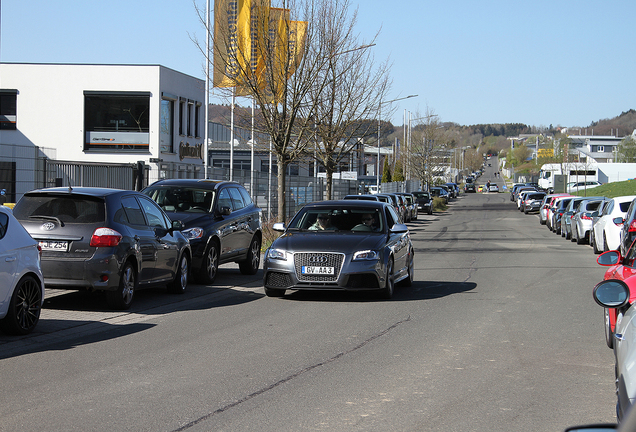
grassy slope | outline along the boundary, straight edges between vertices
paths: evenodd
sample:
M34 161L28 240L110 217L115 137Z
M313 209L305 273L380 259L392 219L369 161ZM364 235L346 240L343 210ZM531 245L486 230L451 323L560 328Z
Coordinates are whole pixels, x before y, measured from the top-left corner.
M604 196L610 198L621 196L636 195L636 179L626 181L609 183L598 187L575 193L572 195L585 196Z

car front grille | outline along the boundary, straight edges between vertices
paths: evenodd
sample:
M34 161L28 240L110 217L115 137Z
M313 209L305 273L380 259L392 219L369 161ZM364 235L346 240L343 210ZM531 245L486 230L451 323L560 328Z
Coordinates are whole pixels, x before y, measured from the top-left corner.
M340 253L296 253L294 256L294 262L296 274L299 281L304 282L333 282L337 281L341 270L344 259L344 254ZM334 267L334 275L303 275L301 270L303 266Z

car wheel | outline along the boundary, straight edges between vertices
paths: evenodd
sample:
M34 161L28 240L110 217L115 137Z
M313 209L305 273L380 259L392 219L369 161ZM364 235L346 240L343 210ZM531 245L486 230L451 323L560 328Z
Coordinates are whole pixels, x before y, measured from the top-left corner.
M600 254L601 252L601 251L597 246L597 244L596 239L594 235L594 231L592 230L590 234L590 241L592 245L594 254Z
M266 296L271 297L283 297L284 295L286 290L282 289L274 289L265 287L264 289Z
M577 244L582 245L586 242L585 241L586 237L584 235L582 239L581 236L578 232L578 228L577 227L576 232L577 233L576 240Z
M394 282L393 267L394 263L392 258L389 258L387 265L387 270L385 280L385 286L381 292L382 297L386 299L391 299L394 291Z
M409 254L409 261L407 269L408 275L407 273L407 278L406 278L401 282L402 286L407 287L411 287L413 283L414 279L414 255L412 249Z
M212 284L217 276L219 263L219 244L215 241L211 241L205 253L202 266L198 275L198 279L204 284Z
M42 293L40 283L32 276L26 275L20 279L16 287L11 298L7 315L0 322L0 327L6 334L21 335L25 335L31 332L37 324L40 316L42 299Z
M605 337L607 346L611 349L613 349L613 341L614 337L613 333L611 329L610 317L609 313L609 309L605 308L604 309L604 323Z
M428 215L432 215L433 213L432 206L431 206L428 211Z
M135 291L138 282L136 272L131 262L129 260L125 265L120 276L120 280L118 288L114 291L107 291L107 302L110 307L114 309L121 310L129 309L133 300Z
M246 260L239 262L239 268L241 273L247 275L254 275L258 271L260 262L260 254L261 244L259 238L255 236L252 240L247 255Z
M168 286L168 292L175 294L183 294L185 291L188 283L189 269L189 261L188 256L184 253L181 257L177 271L174 279Z

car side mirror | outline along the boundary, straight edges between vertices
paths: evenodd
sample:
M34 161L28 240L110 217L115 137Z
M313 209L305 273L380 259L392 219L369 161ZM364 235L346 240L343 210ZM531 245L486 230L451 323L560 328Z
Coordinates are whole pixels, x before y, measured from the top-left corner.
M593 299L601 306L607 308L619 308L628 304L630 299L630 291L625 282L618 280L611 279L609 280L605 280L596 285L593 290Z
M624 219L621 217L617 217L613 219L613 223L617 225L622 225L624 223Z
M621 256L620 252L615 250L611 250L603 253L597 258L597 264L604 266L610 266L618 264L621 260Z
M408 232L408 228L407 225L398 223L399 224L394 224L389 231L391 232L389 233L404 233Z
M286 228L284 223L274 223L272 227L273 230L275 231L284 232Z
M227 216L231 214L232 212L231 208L226 206L223 206L218 210L218 214L222 216Z
M182 221L178 220L174 220L176 221L172 221L172 224L171 229L174 231L180 231L184 229L185 228L185 224Z

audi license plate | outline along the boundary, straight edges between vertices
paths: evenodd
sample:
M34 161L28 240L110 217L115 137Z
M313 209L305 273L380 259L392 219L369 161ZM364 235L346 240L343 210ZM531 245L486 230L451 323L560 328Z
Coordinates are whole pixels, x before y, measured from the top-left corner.
M40 241L39 243L42 250L45 251L58 251L67 252L68 250L69 243L66 241Z
M334 275L334 267L328 267L308 266L302 266L301 271L302 275Z

